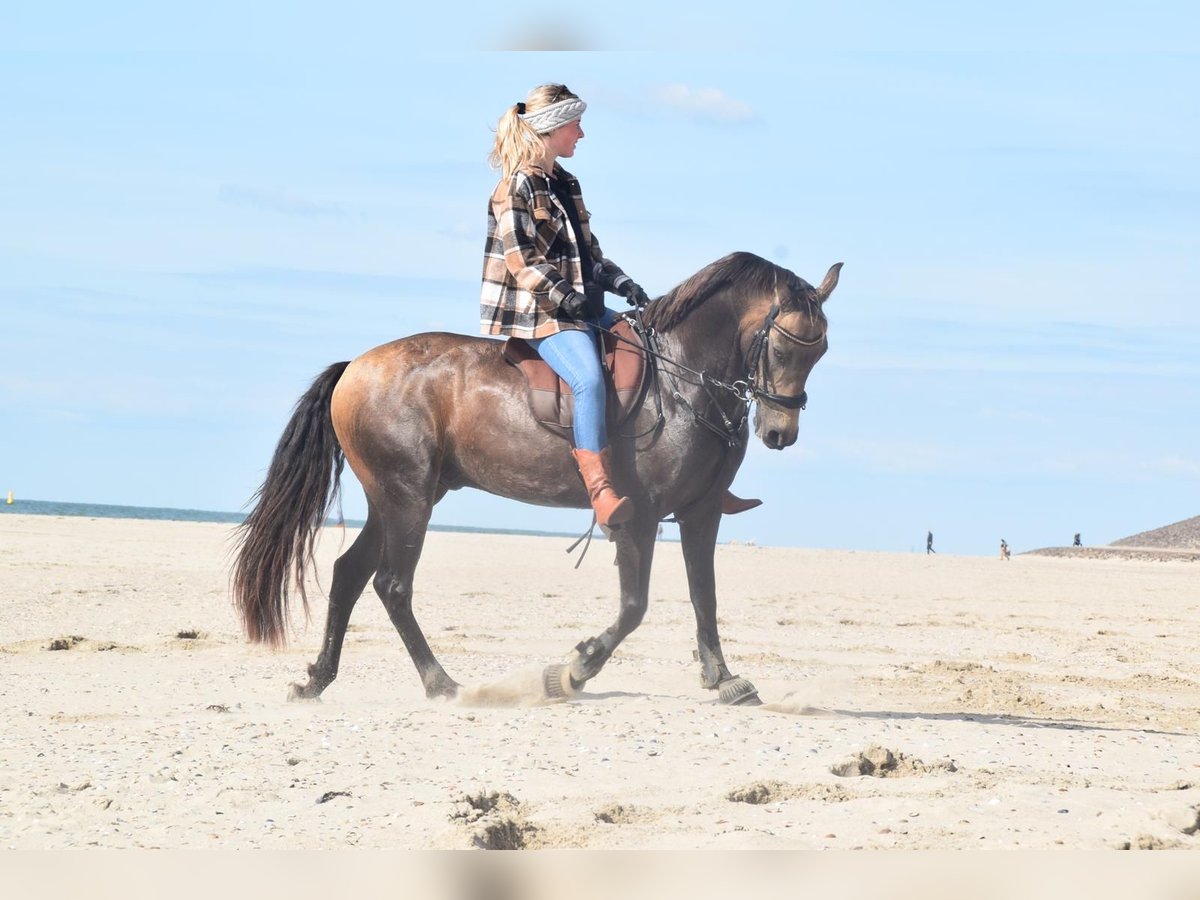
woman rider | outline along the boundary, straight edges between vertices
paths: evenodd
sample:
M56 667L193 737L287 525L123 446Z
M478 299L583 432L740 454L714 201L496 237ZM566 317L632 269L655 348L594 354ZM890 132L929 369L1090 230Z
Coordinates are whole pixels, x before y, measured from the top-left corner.
M557 160L572 157L583 132L580 121L587 104L562 84L545 84L532 89L526 100L509 108L499 120L489 162L503 173L490 199L481 296L481 329L484 334L522 337L527 340L574 393L574 455L599 524L611 527L628 521L634 513L632 501L617 494L612 484L606 425L606 388L594 326L610 327L616 314L605 306L604 293L610 290L638 307L649 301L644 290L604 255L590 225L578 182ZM736 512L759 504L726 495L724 512Z

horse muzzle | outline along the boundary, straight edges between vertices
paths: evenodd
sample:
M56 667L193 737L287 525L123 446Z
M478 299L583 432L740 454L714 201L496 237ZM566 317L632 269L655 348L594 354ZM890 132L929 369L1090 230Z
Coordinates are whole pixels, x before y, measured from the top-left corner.
M782 450L794 444L798 436L798 413L790 415L767 414L763 412L761 405L755 415L755 433L767 448L774 450Z

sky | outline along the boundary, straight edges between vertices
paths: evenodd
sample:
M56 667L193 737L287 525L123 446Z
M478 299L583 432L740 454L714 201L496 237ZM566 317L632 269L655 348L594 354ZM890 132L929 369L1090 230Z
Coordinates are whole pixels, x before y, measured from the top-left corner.
M588 102L583 138L572 161L605 253L655 296L732 250L754 251L816 284L834 261L846 264L828 305L830 350L811 375L798 444L779 453L753 442L733 489L766 505L722 523L721 538L765 545L923 552L927 530L941 553L993 555L1003 537L1015 552L1082 539L1096 545L1200 514L1200 103L1199 13L1184 3L1143 3L1132 14L1081 4L1010 4L999 10L935 4L758 4L731 17L716 4L694 3L686 16L622 2L566 16L479 3L413 11L386 4L253 4L45 3L9 11L0 42L0 491L31 499L246 511L293 405L320 370L398 337L430 329L475 334L487 198L498 176L485 162L498 116L539 82L564 82ZM589 516L456 491L435 508L433 524L582 532ZM347 518L366 515L362 492L349 473L343 483Z

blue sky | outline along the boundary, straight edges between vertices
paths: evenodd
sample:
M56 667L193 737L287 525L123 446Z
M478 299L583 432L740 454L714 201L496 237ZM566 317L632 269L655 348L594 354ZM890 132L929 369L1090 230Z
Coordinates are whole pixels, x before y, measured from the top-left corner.
M486 197L497 177L485 163L496 118L537 82L563 81L590 103L574 161L606 253L655 295L733 249L757 252L817 282L832 262L845 261L841 285L828 306L831 350L812 375L799 444L780 454L753 445L734 487L767 505L724 523L721 537L769 544L904 551L921 548L928 528L943 552L991 554L1003 536L1016 551L1067 542L1075 531L1094 544L1200 514L1200 306L1200 145L1198 15L1183 4L1141 4L1129 15L1073 3L982 12L917 3L900 17L883 4L848 4L834 11L768 3L716 24L702 3L684 20L618 3L606 19L541 29L469 4L456 25L363 2L339 8L337 20L311 4L183 5L44 3L13 12L0 62L0 324L1 487L25 498L239 510L258 486L290 407L323 366L416 330L475 331ZM582 513L536 509L461 491L437 507L434 523L582 531ZM523 52L504 49L552 38L591 52ZM347 478L345 512L354 518L366 511L357 484Z

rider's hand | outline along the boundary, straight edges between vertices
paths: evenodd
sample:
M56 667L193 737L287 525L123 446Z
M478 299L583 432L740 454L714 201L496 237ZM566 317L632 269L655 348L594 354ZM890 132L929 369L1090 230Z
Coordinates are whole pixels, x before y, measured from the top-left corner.
M621 284L617 291L621 296L625 297L628 303L633 306L640 308L644 307L648 303L650 299L642 287L632 280L627 280Z
M568 318L575 319L583 317L587 307L587 300L586 295L573 290L571 290L563 300L559 303L559 310L562 315Z

